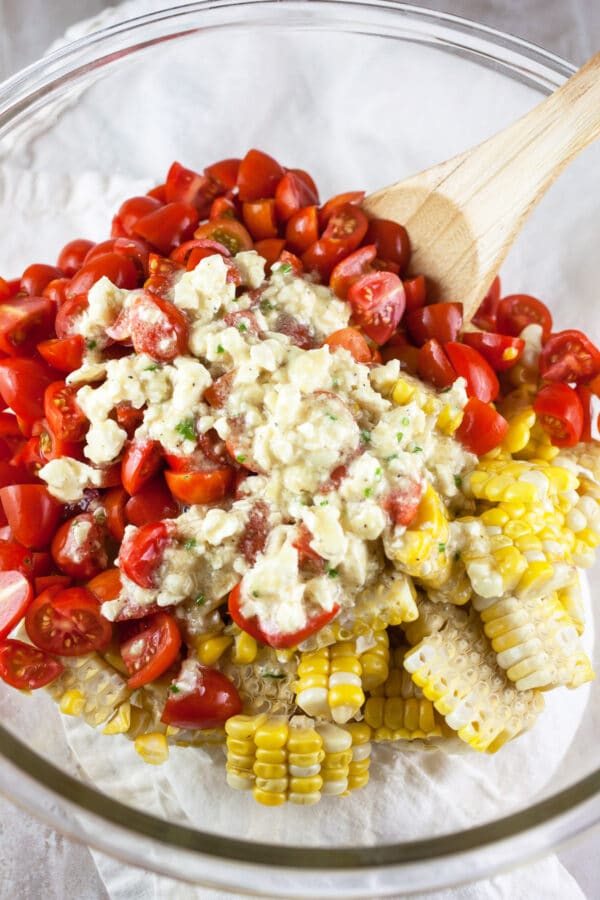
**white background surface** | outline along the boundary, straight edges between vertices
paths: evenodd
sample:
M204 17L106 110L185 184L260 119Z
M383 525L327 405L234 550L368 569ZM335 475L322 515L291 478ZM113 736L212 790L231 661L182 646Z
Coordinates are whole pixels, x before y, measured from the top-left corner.
M103 900L108 896L88 850L68 841L34 821L2 800L0 818L0 900L91 900ZM600 47L600 0L446 0L441 2L421 2L421 6L459 14L537 42L574 62L582 62ZM106 4L99 0L0 0L0 77L5 77L34 59L70 25L80 19L98 13ZM597 862L598 834L559 854L561 860L575 876L589 900L600 898L600 867ZM531 893L531 900L551 900L545 889L542 893ZM174 896L165 885L160 897ZM497 897L507 896L498 884ZM483 896L475 886L471 897ZM201 896L214 896L210 891Z

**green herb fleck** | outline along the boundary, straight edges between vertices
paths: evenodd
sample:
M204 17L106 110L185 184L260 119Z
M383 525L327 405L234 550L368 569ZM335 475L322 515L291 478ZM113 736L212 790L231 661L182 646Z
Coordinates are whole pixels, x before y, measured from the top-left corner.
M218 344L217 349L217 353L221 354L225 352L225 350L221 344Z
M327 413L327 418L328 418L332 421L337 421L337 417L330 413Z
M360 434L361 436L361 440L365 443L370 443L371 441L371 432L367 430L361 430Z
M412 451L413 453L422 452L422 450L423 448L419 446L415 446Z
M337 377L333 377L332 380L332 387L337 388L339 385L339 380Z
M259 592L257 590L253 590L252 593L253 597L258 598L259 596Z
M440 553L441 553L445 552L446 548L446 544L442 542L438 544L438 549Z
M156 371L158 368L159 367L155 364L153 364L145 368L144 371Z
M368 496L369 498L372 494L373 489L371 487L367 487L364 491L364 496L368 498Z
M401 424L406 427L407 426L410 424L410 420L409 417L403 417L401 420Z
M240 322L238 329L240 332L244 333L248 331L248 327L246 323L244 322Z
M184 541L184 548L189 551L196 547L196 541L193 537Z
M375 477L377 478L381 478L382 471L381 467L377 467L377 468L375 471Z
M86 346L88 350L92 350L96 348L97 344L98 343L94 340L87 340L86 342Z
M172 693L176 694L180 692L180 688L177 685L173 684L172 684L169 689Z
M327 574L329 578L333 579L337 578L339 574L337 569L332 568L328 568L327 570Z
M289 262L285 262L279 266L278 271L282 273L287 274L292 271L292 266Z
M240 455L236 456L236 461L240 463L242 463L245 461L246 457L245 455Z
M203 593L199 593L195 601L198 606L203 606L206 602L206 598Z
M328 500L324 500L319 503L320 508L328 505Z
M449 385L441 390L440 393L444 394L449 392L451 390L452 386L453 385Z
M285 678L285 675L283 674L267 673L263 673L262 677L264 678L277 679L281 679Z
M260 304L260 308L261 312L266 313L274 310L274 307L269 300L263 299Z
M391 462L393 460L398 458L398 454L395 453L385 457L385 461L387 462Z
M398 442L401 442L403 438L404 437L403 432L398 432L396 436Z
M454 477L454 482L456 486L456 487L460 487L462 484L462 479L460 476L456 475Z
M176 425L175 430L187 440L194 441L196 440L195 422L193 418L189 418L184 420Z

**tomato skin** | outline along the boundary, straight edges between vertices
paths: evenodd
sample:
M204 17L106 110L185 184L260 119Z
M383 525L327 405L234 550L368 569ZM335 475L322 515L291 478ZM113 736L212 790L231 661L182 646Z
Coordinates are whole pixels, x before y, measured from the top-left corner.
M318 203L318 195L313 182L312 186L309 181L298 173L290 169L281 179L276 189L275 196L275 202L277 217L281 223L287 222L291 216L303 207L311 206Z
M30 296L41 297L45 288L50 281L63 276L63 271L57 267L45 264L32 264L26 268L21 277L20 284L20 292L24 293Z
M543 428L550 435L553 445L561 447L570 447L578 443L582 435L584 423L584 411L580 397L574 389L563 383L552 383L543 387L538 391L533 404L533 408Z
M34 588L36 596L40 594L47 589L53 587L66 588L72 586L72 580L70 576L49 574L47 575L41 575L34 578Z
M129 311L129 321L132 344L136 353L146 353L158 361L168 362L187 351L189 332L189 323L185 314L172 303L158 296L150 294L143 294L136 298Z
M271 199L244 202L242 212L244 223L254 240L262 240L277 237L278 229L275 207L275 200Z
M11 408L14 412L26 425L30 426L44 415L43 409L44 393L47 386L54 380L49 370L41 363L35 360L23 357L16 357L0 361L0 393L7 407Z
M239 197L242 202L252 201L274 197L278 183L285 173L283 167L272 157L261 151L254 149L250 149L240 163L237 178L237 185Z
M219 184L223 189L223 191L230 191L234 189L237 182L241 159L237 158L228 158L219 161L208 166L204 169L204 174Z
M23 545L32 549L44 549L51 541L62 515L62 505L52 497L44 485L36 484L8 485L0 489L0 499L10 527L16 540Z
M33 568L34 560L33 553L21 544L12 539L6 540L2 539L0 542L0 571L15 571L19 572L30 580L34 575Z
M258 254L266 260L266 268L269 272L273 264L278 261L279 257L285 247L285 240L281 238L268 238L266 239L257 241L254 248Z
M168 172L165 187L165 194L167 203L178 202L183 202L192 206L197 210L200 218L208 216L211 204L217 195L224 192L225 188L207 173L201 174L186 168L177 162L173 162Z
M64 670L63 664L45 652L22 641L8 639L0 642L0 678L8 684L20 690L31 690L43 687L55 680Z
M215 669L205 666L194 660L188 659L184 664L185 679L187 684L190 680L190 665L194 667L194 687L192 691L170 692L160 720L165 724L185 729L205 729L222 727L228 718L239 714L242 710L242 703L236 687L224 674Z
M427 340L434 339L445 345L448 341L456 341L463 322L463 316L462 303L436 303L415 309L406 315L405 320L407 329L411 338L418 346L422 346Z
M192 239L181 244L172 251L170 255L170 259L186 267L188 271L199 263L201 259L215 254L219 254L226 258L231 256L230 252L228 248L214 240L206 239Z
M10 299L19 293L20 287L20 279L15 279L10 281L6 280L0 276L0 302Z
M57 266L69 279L76 274L82 266L87 255L91 251L95 245L92 241L84 239L76 239L65 244L58 255Z
M115 412L117 424L127 432L127 436L131 441L137 429L143 423L144 409L139 409L130 405L128 401L123 401L118 403Z
M203 223L194 230L194 239L208 239L225 246L231 255L252 249L254 245L250 233L242 223L230 218L222 218Z
M335 209L330 216L322 236L322 240L342 243L346 253L350 253L357 248L365 237L369 224L366 215L359 206L351 204L345 204Z
M462 335L463 343L478 351L496 372L504 371L512 367L522 355L525 347L525 341L521 339L493 333L483 332L468 332Z
M460 441L467 450L480 456L497 447L503 440L508 430L508 422L488 404L483 402L476 397L472 397L468 401L464 409L463 419L455 434L456 438Z
M228 611L234 622L244 631L260 642L278 649L286 649L297 645L310 636L316 633L336 616L340 608L338 604L334 604L331 610L318 612L308 617L305 625L300 629L291 633L268 633L262 629L256 617L247 618L241 610L241 581L230 593L228 601Z
M82 314L88 309L89 305L87 294L83 293L67 298L57 313L55 321L55 331L58 339L66 339L78 335L79 319Z
M430 339L418 350L417 363L417 370L420 377L430 382L439 390L449 387L458 377L446 352L439 342L434 339Z
M108 532L116 541L120 542L123 537L126 524L125 507L128 499L128 495L124 488L114 487L107 491L103 499L103 504L106 511Z
M456 373L460 376L464 377L467 383L466 388L468 396L476 397L485 403L495 400L499 392L499 382L493 370L481 354L476 350L465 344L450 341L445 344L444 348Z
M179 244L190 239L199 221L199 216L195 207L188 203L175 201L167 204L140 218L133 227L133 237L141 237L154 247L166 257Z
M398 276L390 272L373 272L360 277L348 290L347 299L352 309L354 320L358 323L365 334L377 344L385 344L396 329L404 312L405 305L403 285Z
M125 508L125 516L128 523L139 527L163 519L175 518L180 513L180 506L169 490L162 472L153 478L144 485L138 493L128 499Z
M100 573L90 580L88 582L86 586L95 596L100 603L114 600L118 597L122 589L121 575L119 569L115 568L111 568Z
M169 470L165 470L165 477L171 493L180 501L187 504L208 504L218 502L223 499L233 489L234 471L231 467L221 467L210 470L191 472L174 472Z
M37 351L47 363L58 371L67 374L79 368L82 364L85 344L83 338L79 333L65 338L54 338L40 342L37 346Z
M51 383L46 389L44 397L44 413L50 429L59 440L76 442L83 440L89 426L89 421L77 404L76 397L78 388L73 385L68 385L63 381Z
M332 215L342 206L357 204L361 202L365 195L365 191L350 191L334 196L327 201L319 211L319 225L321 229L325 229Z
M0 640L4 639L23 617L29 605L33 599L33 589L30 582L20 571L0 571Z
M497 323L497 309L501 294L501 284L500 277L496 275L486 295L473 316L472 321L473 324L484 331L495 331Z
M587 336L580 331L572 329L550 334L542 350L539 363L541 377L549 381L582 383L594 379L600 372L600 352Z
M356 329L351 327L347 327L332 333L324 342L332 352L340 347L348 351L356 362L363 363L368 363L372 361L372 355L371 350L367 342L360 332Z
M138 286L138 271L134 263L127 257L115 252L110 252L99 256L90 262L85 263L71 281L66 293L68 299L75 297L79 294L86 294L93 285L101 278L105 276L118 287L132 290ZM59 334L57 329L57 336L63 337L68 335Z
M287 221L285 234L286 246L292 251L297 254L302 254L318 241L319 235L319 228L318 211L316 205L299 208Z
M83 460L83 444L79 442L66 441L57 437L45 423L45 427L40 431L39 438L39 454L42 461L45 462L65 457L69 457L74 459Z
M392 491L385 499L383 505L386 512L394 525L406 527L413 521L418 510L423 492L423 484L413 480L405 491L396 490Z
M134 495L159 471L162 461L162 448L158 441L134 441L127 446L121 465L121 479L123 486L129 495Z
M82 513L64 522L57 531L51 543L51 553L56 564L62 572L75 578L88 580L106 568L108 563L108 555L106 543L106 530L91 513Z
M239 215L239 202L237 197L233 198L225 195L216 198L211 205L209 216L209 220L225 218L230 218L237 219Z
M164 551L170 540L170 533L168 527L162 520L142 526L132 535L127 536L121 545L119 553L119 565L123 574L141 587L148 588L155 588L157 570L160 565Z
M411 253L411 247L409 237L405 227L396 222L391 220L375 218L370 220L365 238L367 243L376 245L377 251L377 256L395 263L399 266L399 271L403 272L409 264Z
M25 299L16 299L12 301L5 301L0 304L0 350L11 356L22 354L28 355L32 354L38 342L47 336L52 331L55 312L54 304L50 300L36 297Z
M25 629L30 639L39 649L62 656L76 657L95 651L106 649L112 639L112 624L101 615L99 603L94 594L86 587L74 587L63 589L55 587L48 589L38 596L28 608L25 618Z
M336 295L342 299L346 299L350 287L362 276L372 271L372 264L375 259L377 252L375 244L369 244L358 249L340 261L334 268L330 277L330 286Z
M182 641L180 630L173 616L163 612L157 612L139 621L139 625L131 636L121 644L120 650L123 661L130 675L127 683L129 688L133 690L153 681L164 673L177 659Z
M546 340L552 329L552 316L546 305L533 296L524 294L518 294L505 297L499 301L496 313L496 329L499 333L511 336L518 337L523 329L530 324L539 324L542 328L542 337Z
M121 205L112 223L121 227L113 228L112 236L116 237L124 234L130 237L134 237L134 228L138 221L145 216L161 208L164 204L159 199L146 195L141 195L126 199Z

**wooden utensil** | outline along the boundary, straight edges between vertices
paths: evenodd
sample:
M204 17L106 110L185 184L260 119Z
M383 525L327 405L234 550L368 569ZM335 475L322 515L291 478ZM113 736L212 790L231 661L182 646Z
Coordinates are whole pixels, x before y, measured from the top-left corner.
M600 52L552 95L516 122L481 144L443 163L372 194L362 202L366 210L376 216L396 220L407 227L413 249L411 265L413 271L424 273L428 279L428 298L463 302L465 320L469 320L480 303L530 212L568 163L600 134Z

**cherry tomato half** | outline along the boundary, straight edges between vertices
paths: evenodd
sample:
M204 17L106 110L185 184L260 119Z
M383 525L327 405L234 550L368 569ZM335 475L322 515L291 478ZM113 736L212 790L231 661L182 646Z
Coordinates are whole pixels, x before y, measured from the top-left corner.
M152 588L156 586L157 571L162 561L164 552L170 540L169 527L162 521L146 524L126 537L121 546L119 553L119 565L123 574L142 588Z
M212 201L221 193L225 193L225 186L218 182L206 172L202 174L186 168L177 162L173 162L168 172L165 187L165 192L167 203L179 201L192 205L198 212L201 219L208 215Z
M574 446L581 438L584 422L584 413L580 397L575 390L565 384L555 383L542 387L536 396L533 405L534 410L544 430L550 435L552 442L555 446L564 447Z
M51 300L35 297L25 299L16 298L10 301L5 301L0 304L0 351L14 357L20 353L28 355L32 353L39 342L50 334L53 329L55 306Z
M357 329L350 327L346 327L330 334L324 343L332 352L339 348L343 348L349 352L356 362L363 363L367 363L372 361L372 355L371 350L367 342L363 336Z
M496 372L507 370L515 364L521 356L525 347L525 342L520 338L487 332L468 332L463 334L462 339L464 343L478 351Z
M330 286L336 295L342 299L346 299L350 287L362 276L372 272L372 264L377 254L375 244L370 244L359 248L339 262L334 268L330 277Z
M275 206L275 199L267 199L244 202L242 212L244 223L254 241L277 237L278 229Z
M34 549L42 549L48 545L54 535L62 514L62 506L48 491L44 485L36 484L8 485L0 489L0 498L2 505L15 539L25 546Z
M89 421L77 404L76 397L78 388L73 385L66 385L64 381L51 383L46 389L44 399L44 411L48 426L57 439L76 442L84 439L89 426Z
M532 296L523 294L517 294L505 297L499 301L496 314L496 329L499 333L517 337L526 326L532 324L538 324L542 327L543 339L550 334L552 327L552 318L550 312L543 302Z
M188 659L184 664L186 689L178 688L176 681L171 690L160 721L166 724L186 729L205 729L222 727L229 717L239 714L242 710L242 703L236 687L225 675L217 670ZM193 685L190 690L186 687L189 683Z
M153 294L145 293L136 298L128 312L129 325L132 343L136 353L144 353L161 362L168 362L187 351L189 332L189 323L186 315L171 302Z
M63 271L66 276L70 278L77 273L82 266L88 253L92 250L95 245L92 241L84 239L75 239L64 245L59 254L57 261L58 268Z
M552 334L544 344L539 363L541 377L549 381L579 383L589 381L600 373L600 352L594 344L580 331L572 329Z
M33 598L33 589L29 580L20 571L0 571L0 639L4 639L23 617Z
M403 285L398 276L390 272L375 272L362 276L349 287L347 298L352 310L354 319L368 337L378 344L385 344L394 332L404 312L405 304Z
M93 593L100 603L111 601L118 597L122 589L121 574L119 568L110 568L100 573L90 580L88 582L86 586Z
M45 686L55 680L64 670L63 664L45 652L21 641L15 640L5 640L0 643L0 678L10 685L20 690L34 690Z
M485 403L492 401L499 395L499 382L493 370L484 358L479 352L468 345L450 341L445 344L444 348L456 373L467 381L466 391L469 397L476 397Z
M450 386L458 377L445 350L437 340L431 338L418 350L417 363L417 370L420 377L431 383L440 390Z
M472 321L475 326L485 331L495 331L497 323L497 309L501 293L501 284L500 277L496 275L486 295L473 316Z
M108 563L107 536L106 529L102 522L91 513L82 513L64 522L57 531L52 541L51 552L56 564L62 572L75 578L82 579L90 579L106 568Z
M310 182L304 173L304 177L298 172L291 170L282 177L277 186L275 194L275 202L277 217L280 222L287 222L293 214L302 208L313 205L318 204L318 195L314 185Z
M49 282L64 275L64 272L59 268L45 264L34 263L26 268L21 277L20 286L20 292L24 293L32 297L40 297Z
M242 223L230 218L214 219L200 225L194 232L194 239L208 239L225 246L231 255L253 249L253 241L249 232Z
M263 152L255 149L250 149L240 163L237 178L237 187L240 200L246 202L274 197L278 183L286 172L274 158Z
M160 473L145 483L138 492L127 500L125 507L125 515L127 522L140 527L164 519L176 518L180 511L180 506L167 487L164 475Z
M112 638L112 624L101 615L99 603L94 594L86 587L75 587L64 589L54 587L48 589L38 596L28 608L25 618L25 628L30 639L41 650L61 656L80 656L91 652L106 649Z
M158 441L134 441L127 446L121 465L121 478L123 486L129 495L134 495L159 471L162 461L162 448Z
M487 403L483 402L476 397L472 397L468 401L464 409L463 419L455 434L456 438L460 441L467 450L480 456L488 452L501 444L508 430L508 422Z
M304 207L293 213L287 222L286 226L285 237L287 247L295 253L302 254L318 241L319 233L318 211L315 205Z
M37 349L39 353L47 363L58 371L67 374L79 368L82 363L85 346L83 337L78 333L69 337L48 339L37 344Z
M45 365L35 360L23 357L16 357L0 361L0 393L4 402L25 424L30 426L44 416L43 407L45 388L55 379Z
M188 203L180 202L171 202L149 213L138 220L133 227L133 236L143 238L166 257L179 244L190 239L199 221L198 213L195 207Z
M406 315L405 321L407 330L415 343L420 346L430 339L434 339L443 344L456 340L462 326L463 320L462 303L436 303L414 309Z
M230 467L220 467L215 469L191 472L174 472L169 470L165 471L166 482L173 495L182 502L188 504L208 504L221 501L233 488L234 478L234 470Z
M406 269L410 260L411 252L410 240L406 228L393 220L375 218L370 220L366 236L366 241L375 245L377 249L377 256L384 259L389 260L397 264L401 273Z
M133 690L151 682L164 673L176 661L182 642L180 630L173 616L163 612L157 612L137 622L132 628L132 633L120 646L121 656L130 675L127 686Z

